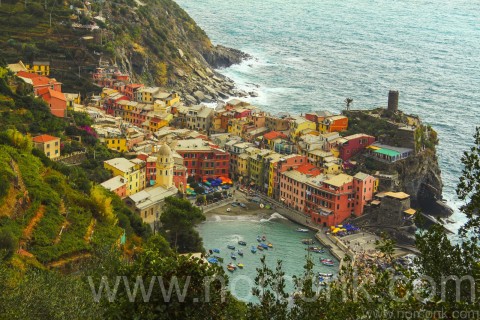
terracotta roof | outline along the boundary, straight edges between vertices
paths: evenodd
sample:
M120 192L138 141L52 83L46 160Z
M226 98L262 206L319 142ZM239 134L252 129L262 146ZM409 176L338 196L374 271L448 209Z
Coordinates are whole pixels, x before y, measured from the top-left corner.
M268 140L272 140L280 137L282 138L286 138L286 135L281 132L276 131L272 131L270 132L265 134L264 137L264 138Z
M307 174L315 176L321 173L321 170L315 166L309 163L306 163L306 164L299 166L296 170L304 174Z
M60 139L56 137L49 135L45 134L43 135L37 136L32 139L35 142L40 143L44 143Z
M53 79L43 76L36 74L23 71L17 72L17 76L24 78L27 78L32 80L33 84L34 87L47 85L51 83L60 83Z
M44 100L48 101L52 98L56 98L63 101L66 101L66 99L63 93L49 88L42 88L37 91L39 96L43 98Z

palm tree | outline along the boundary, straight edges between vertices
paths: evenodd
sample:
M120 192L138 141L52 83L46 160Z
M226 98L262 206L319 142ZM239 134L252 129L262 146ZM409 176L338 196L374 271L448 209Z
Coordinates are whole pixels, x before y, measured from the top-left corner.
M351 98L347 98L343 101L346 103L346 109L347 111L350 110L350 105L353 101L353 99Z

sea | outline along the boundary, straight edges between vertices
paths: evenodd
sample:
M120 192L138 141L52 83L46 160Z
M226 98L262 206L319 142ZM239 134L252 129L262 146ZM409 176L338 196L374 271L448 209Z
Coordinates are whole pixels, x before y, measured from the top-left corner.
M462 171L461 156L473 144L474 127L480 125L480 2L476 0L343 0L265 0L222 1L218 0L176 0L205 31L214 43L239 49L251 55L252 59L219 71L235 81L240 88L258 93L258 97L247 99L252 103L272 113L283 112L298 114L316 110L327 110L338 113L345 107L344 99L348 97L353 99L352 109L368 109L387 105L388 90L400 90L399 108L405 112L419 115L424 122L431 125L438 133L440 141L437 151L444 184L443 197L455 211L448 229L457 230L466 220L458 209L461 203L456 196L455 189Z
M282 270L285 274L285 291L291 294L297 290L294 284L294 276L302 276L305 272L304 268L308 255L314 264L313 270L315 274L324 273L338 275L339 263L326 249L324 253L310 253L305 249L309 246L302 244L302 239L312 239L315 243L310 246L322 247L316 240L314 232L310 231L305 233L296 231L299 226L288 220L277 213L264 209L272 213L266 213L268 218L261 219L257 216L246 215L242 216L223 216L217 215L209 217L207 221L198 226L198 230L203 239L205 250L219 249L220 253L214 254L224 259L222 266L229 275L229 291L240 300L247 302L258 302L257 298L252 295L252 288L259 287L254 283L257 275L257 268L261 268L260 258L265 255L265 263L271 270L275 270L278 260L282 261ZM263 251L251 252L251 246L258 246L257 236L266 236L266 243L271 242L274 247ZM230 274L225 267L231 262L235 264L241 263L244 265L243 269L239 268ZM320 263L320 258L330 259L335 262L333 266L325 266ZM248 244L242 247L237 244L240 239ZM238 249L242 249L243 257L236 253ZM228 249L227 245L235 245L235 250ZM231 258L231 252L236 254L236 261ZM326 277L323 281L330 281Z

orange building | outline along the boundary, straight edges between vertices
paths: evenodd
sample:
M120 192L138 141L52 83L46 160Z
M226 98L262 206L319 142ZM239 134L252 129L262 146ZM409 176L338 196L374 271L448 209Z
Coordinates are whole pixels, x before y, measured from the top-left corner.
M325 118L319 125L319 130L321 133L338 132L346 131L348 128L348 119L346 116L340 115L335 115L337 116L333 116Z
M61 118L65 117L67 106L67 101L65 95L61 92L53 90L49 88L42 88L38 90L38 96L40 97L48 104L53 115Z

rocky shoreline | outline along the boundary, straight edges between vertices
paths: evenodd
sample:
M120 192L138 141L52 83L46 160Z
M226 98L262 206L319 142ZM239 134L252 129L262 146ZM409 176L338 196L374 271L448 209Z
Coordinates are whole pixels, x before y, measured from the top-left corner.
M239 64L246 60L252 59L252 56L239 50L217 45L214 50L202 53L202 59L195 59L190 66L194 72L187 72L180 68L175 68L174 73L176 78L172 83L172 89L178 91L184 99L185 105L193 105L201 103L212 103L232 97L237 97L244 98L256 93L248 93L237 88L234 81L214 70L229 67L235 64Z

